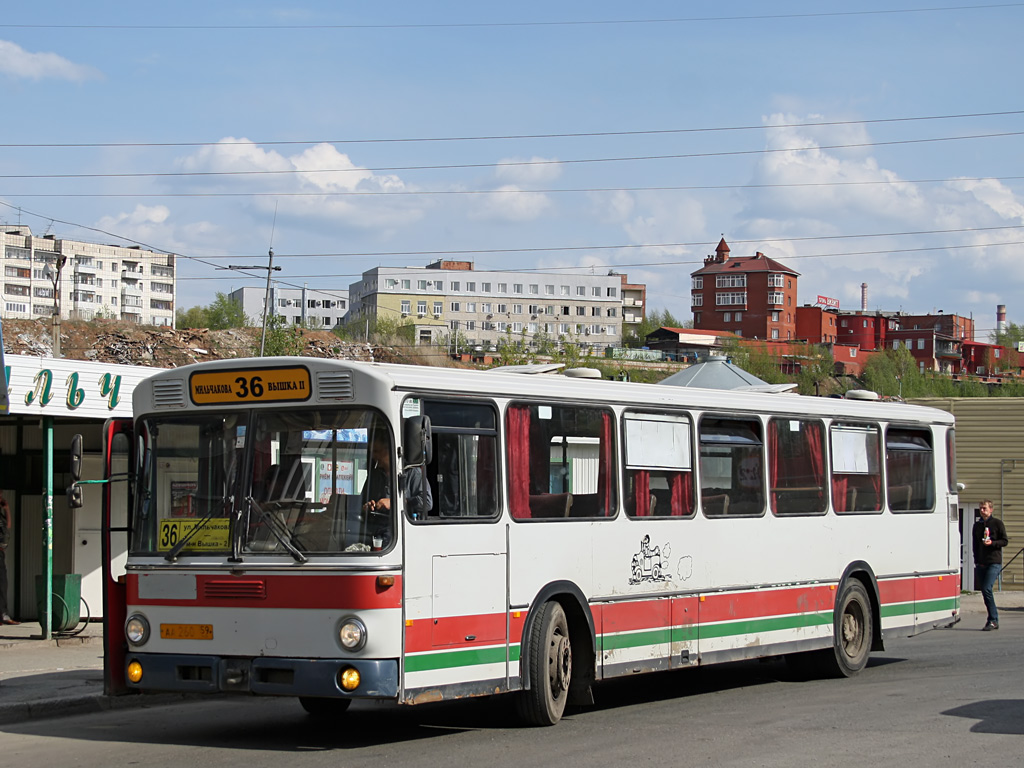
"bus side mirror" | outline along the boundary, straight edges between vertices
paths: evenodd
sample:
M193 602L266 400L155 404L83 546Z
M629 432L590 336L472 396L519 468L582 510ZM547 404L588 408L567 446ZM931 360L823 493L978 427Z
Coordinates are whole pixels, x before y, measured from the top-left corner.
M76 483L81 480L82 460L82 445L83 439L81 434L76 434L72 437L70 453L70 472L73 482Z
M419 466L429 464L432 459L432 436L430 419L426 416L413 416L405 419L403 423L403 463L405 467Z

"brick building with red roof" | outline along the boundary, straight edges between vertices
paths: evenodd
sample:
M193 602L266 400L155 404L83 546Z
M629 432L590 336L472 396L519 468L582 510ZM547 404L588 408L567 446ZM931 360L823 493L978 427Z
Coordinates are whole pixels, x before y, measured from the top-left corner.
M715 255L706 257L702 268L692 273L691 305L695 328L708 331L728 331L743 337L773 340L791 340L796 338L797 281L800 274L759 252L749 257L730 257L730 249L723 237L716 249Z

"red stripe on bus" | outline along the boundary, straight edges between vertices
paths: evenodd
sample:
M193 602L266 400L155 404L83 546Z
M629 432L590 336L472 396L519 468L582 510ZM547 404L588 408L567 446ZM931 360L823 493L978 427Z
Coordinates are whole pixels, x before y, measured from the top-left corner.
M741 620L791 614L812 613L833 610L836 592L828 586L808 586L795 588L771 590L762 590L734 593L718 593L706 595L700 605L700 623Z
M139 574L127 574L127 602L131 605L147 605L270 609L312 609L357 610L400 608L402 603L402 576L394 574L394 585L388 587L378 586L376 575L255 575L232 576L228 574L202 574L196 576L196 599L162 599L139 596Z
M959 575L949 574L941 577L935 576L903 579L879 582L879 590L881 602L885 604L954 597L958 595L960 590Z

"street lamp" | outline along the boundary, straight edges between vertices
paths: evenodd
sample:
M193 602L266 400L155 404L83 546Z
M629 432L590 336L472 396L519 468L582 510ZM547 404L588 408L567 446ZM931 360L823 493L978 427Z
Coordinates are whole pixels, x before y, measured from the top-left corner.
M61 348L61 327L60 284L62 270L68 257L63 254L58 254L53 262L46 262L43 271L44 277L50 280L53 285L54 295L54 306L52 320L53 357L58 358L62 357Z

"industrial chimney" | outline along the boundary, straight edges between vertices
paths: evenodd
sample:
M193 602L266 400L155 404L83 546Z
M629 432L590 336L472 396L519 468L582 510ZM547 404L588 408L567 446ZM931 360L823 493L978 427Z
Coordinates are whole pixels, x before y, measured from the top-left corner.
M1007 331L1006 310L1006 305L997 305L996 314L996 330L997 334L1003 334Z
M862 312L866 312L868 308L868 302L867 295L868 283L861 283L861 308Z

